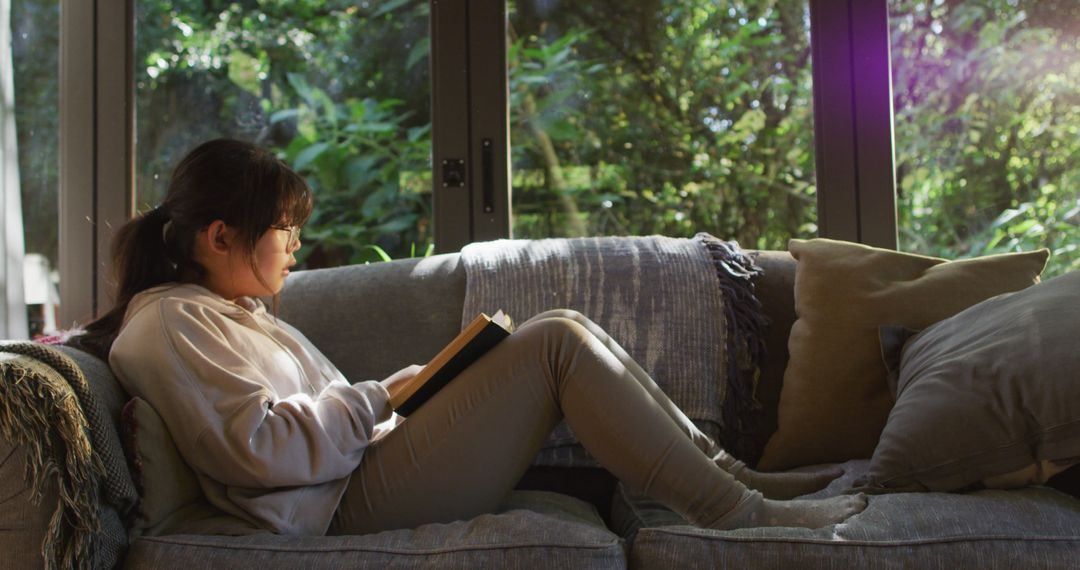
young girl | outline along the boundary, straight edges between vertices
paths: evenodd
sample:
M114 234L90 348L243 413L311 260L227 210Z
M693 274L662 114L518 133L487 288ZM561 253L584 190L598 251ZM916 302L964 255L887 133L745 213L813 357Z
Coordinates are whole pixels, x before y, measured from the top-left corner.
M300 332L269 314L259 297L277 298L300 246L300 229L312 211L312 195L304 180L271 154L248 143L221 139L199 145L177 165L163 204L124 225L114 240L114 261L118 274L117 305L89 327L81 343L105 356L126 391L147 401L161 415L186 462L197 472L204 495L218 508L275 532L294 534L361 534L461 519L493 511L522 475L553 426L564 416L584 446L609 470L629 486L671 507L696 525L719 529L752 526L822 526L839 522L866 508L866 497L859 495L812 501L784 500L818 489L837 475L760 474L747 469L701 433L627 354L595 324L573 311L553 311L530 319L405 420L391 413L388 397L420 368L414 364L381 381L349 382Z

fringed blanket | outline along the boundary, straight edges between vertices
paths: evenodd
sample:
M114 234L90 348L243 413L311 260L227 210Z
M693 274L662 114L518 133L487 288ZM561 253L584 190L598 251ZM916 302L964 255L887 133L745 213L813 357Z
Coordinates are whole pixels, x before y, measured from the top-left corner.
M675 403L706 433L726 443L734 440L740 430L740 410L752 408L757 366L764 345L759 330L764 323L753 290L752 279L761 273L734 244L724 243L705 233L690 239L659 237L612 237L534 240L503 240L466 245L461 256L467 276L463 326L479 312L505 311L518 323L546 310L561 308L578 310L606 330L656 381ZM564 422L552 433L535 465L590 466L597 465L578 445Z
M108 431L103 424L109 420L96 403L94 395L80 369L69 357L54 348L31 342L0 342L0 430L7 439L25 448L27 457L26 474L36 500L40 501L48 480L53 477L58 483L59 497L42 548L46 568L87 568L117 560L119 552L102 552L126 541L124 536L105 536L99 517L102 499L123 514L130 511L138 497L127 476L123 456L116 444L105 440Z

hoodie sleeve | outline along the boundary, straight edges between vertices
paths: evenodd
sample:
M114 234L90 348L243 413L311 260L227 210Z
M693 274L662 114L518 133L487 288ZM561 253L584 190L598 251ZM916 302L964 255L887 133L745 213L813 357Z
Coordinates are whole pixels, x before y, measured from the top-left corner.
M110 359L117 373L136 385L137 390L161 415L185 459L193 468L226 485L256 488L317 484L346 477L358 466L365 448L371 441L375 424L391 417L387 390L377 380L351 384L337 380L314 395L302 392L278 398L270 374L287 374L296 367L284 348L274 354L260 354L260 359L249 358L229 330L240 326L209 307L167 298L134 316L115 343ZM124 335L135 335L139 342L122 342ZM280 369L268 368L266 362L280 362Z

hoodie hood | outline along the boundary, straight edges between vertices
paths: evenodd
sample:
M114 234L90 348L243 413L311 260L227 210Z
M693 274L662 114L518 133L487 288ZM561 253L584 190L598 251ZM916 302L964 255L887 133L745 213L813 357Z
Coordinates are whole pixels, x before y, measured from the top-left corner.
M256 316L266 313L265 305L260 299L248 297L239 297L234 301L229 301L218 294L200 285L192 283L168 283L142 291L132 298L126 311L124 321L125 325L142 309L162 299L173 298L194 301L210 307L223 314L236 318L240 318L246 315Z

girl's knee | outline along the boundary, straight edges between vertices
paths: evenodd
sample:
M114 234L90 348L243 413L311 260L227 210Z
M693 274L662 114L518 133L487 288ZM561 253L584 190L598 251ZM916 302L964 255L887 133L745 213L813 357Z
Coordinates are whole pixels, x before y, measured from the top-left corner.
M552 309L538 314L530 318L525 324L547 319L568 319L583 324L588 323L588 319L578 311L570 309Z
M518 331L523 332L528 330L537 335L552 339L561 339L565 337L578 338L586 338L591 335L583 324L574 319L567 316L557 315L551 315L541 319L532 319Z
M559 309L560 317L571 320L581 324L584 324L590 322L588 318L584 315L576 310L568 309Z

